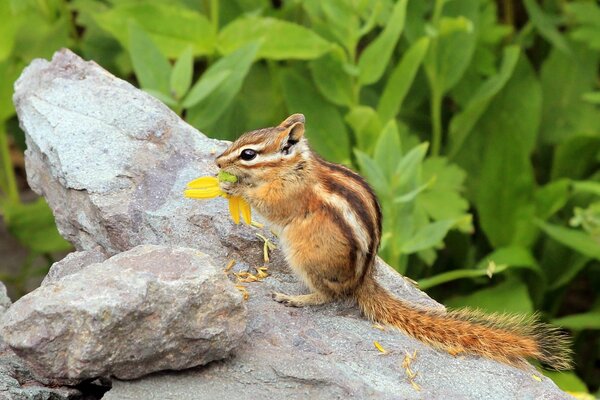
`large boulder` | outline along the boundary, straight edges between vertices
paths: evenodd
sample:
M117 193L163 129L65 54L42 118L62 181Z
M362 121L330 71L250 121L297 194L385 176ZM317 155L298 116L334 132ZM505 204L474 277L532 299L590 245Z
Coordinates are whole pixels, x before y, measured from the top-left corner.
M55 382L74 383L97 377L112 376L124 379L132 379L157 371L182 369L200 365L226 357L237 344L244 333L246 325L246 309L240 293L208 256L196 250L152 245L140 245L100 263L89 265L77 272L58 277L18 300L4 315L0 332L6 343L27 362L34 372Z
M267 266L270 276L251 283L240 271L258 274L255 268L264 266L263 244L254 227L236 226L230 221L224 200L194 201L181 197L185 183L195 177L215 173L214 156L228 144L207 138L189 126L158 101L111 75L92 62L86 62L68 51L60 51L51 62L37 59L26 69L16 85L15 104L29 146L26 155L28 178L34 190L46 197L55 214L60 232L83 251L100 247L109 255L146 243L184 246L198 249L210 255L223 267L232 259L237 262L228 275L248 292L248 323L245 335L232 358L180 373L163 372L135 381L113 380L113 389L105 395L105 399L228 399L232 398L293 399L315 398L448 399L502 398L567 399L567 395L532 367L520 369L478 357L466 356L455 357L433 349L393 329L382 330L363 318L352 304L338 303L302 309L287 308L271 300L271 292L302 293L306 290L288 270L279 251L274 251ZM380 261L377 265L379 280L399 297L420 307L441 307ZM376 347L375 340L388 351L384 356Z

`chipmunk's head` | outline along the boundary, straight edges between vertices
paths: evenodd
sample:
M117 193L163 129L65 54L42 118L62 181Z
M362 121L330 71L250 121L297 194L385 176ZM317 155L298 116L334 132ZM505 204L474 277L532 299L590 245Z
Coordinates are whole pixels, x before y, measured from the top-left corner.
M226 193L241 195L244 187L254 187L283 178L288 180L301 173L304 169L310 156L310 150L304 137L304 114L293 114L276 127L265 128L245 133L232 143L230 147L217 157L216 164L222 170L238 177L237 183L222 182L222 188Z

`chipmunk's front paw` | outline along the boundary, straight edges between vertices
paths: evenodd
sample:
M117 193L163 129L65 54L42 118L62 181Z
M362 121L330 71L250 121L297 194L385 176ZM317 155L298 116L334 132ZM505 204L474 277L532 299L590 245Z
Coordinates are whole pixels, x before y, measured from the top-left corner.
M272 298L276 301L281 303L287 306L294 307L301 307L319 305L327 303L330 299L324 295L319 293L313 293L301 295L292 296L276 292L272 294Z
M230 195L234 195L234 189L236 185L236 183L223 181L220 181L219 184L220 189L224 192Z
M286 306L295 307L297 306L294 302L293 296L290 296L282 293L274 292L272 295L273 300L274 300L285 305Z

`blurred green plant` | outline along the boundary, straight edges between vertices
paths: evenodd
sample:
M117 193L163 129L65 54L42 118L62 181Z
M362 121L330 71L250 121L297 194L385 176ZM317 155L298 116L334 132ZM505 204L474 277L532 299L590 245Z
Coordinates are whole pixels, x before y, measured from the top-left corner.
M598 332L600 272L600 95L598 73L600 42L600 8L594 0L495 1L491 0L292 0L277 2L264 0L200 1L72 0L13 0L0 2L0 35L0 73L9 79L0 80L0 149L3 165L0 208L13 234L37 253L60 248L60 243L29 234L32 224L45 220L14 217L22 205L42 210L42 203L21 205L8 154L7 126L16 126L11 101L12 83L32 57L48 57L59 47L69 47L156 96L193 125L214 138L232 139L244 131L275 124L290 112L303 112L307 118L307 134L315 150L328 159L358 169L376 189L385 215L381 256L399 271L415 279L434 296L452 306L475 306L489 311L542 312L546 318L574 332L578 367L573 373L549 375L567 391L598 390L600 385ZM18 130L10 129L15 143L20 143Z

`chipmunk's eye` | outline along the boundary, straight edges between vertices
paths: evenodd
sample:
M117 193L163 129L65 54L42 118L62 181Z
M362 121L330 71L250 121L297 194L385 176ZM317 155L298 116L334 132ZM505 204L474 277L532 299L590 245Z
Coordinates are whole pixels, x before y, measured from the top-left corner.
M255 150L249 149L245 149L241 152L240 157L241 159L247 161L249 161L253 159L257 156L257 152Z

